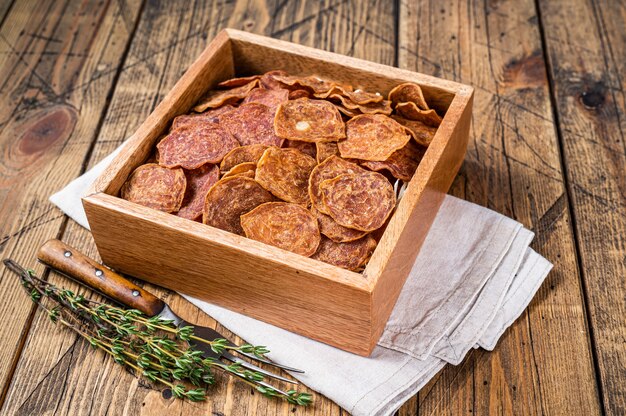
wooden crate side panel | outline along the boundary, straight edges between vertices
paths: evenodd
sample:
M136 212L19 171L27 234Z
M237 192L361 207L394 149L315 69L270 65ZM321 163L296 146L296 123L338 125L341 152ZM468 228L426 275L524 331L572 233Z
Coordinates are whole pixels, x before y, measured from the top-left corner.
M370 294L361 275L345 271L363 282L362 287L314 273L309 265L289 264L282 259L297 255L199 224L191 223L207 229L207 233L224 234L223 238L232 240L231 244L222 243L214 236L210 237L181 228L186 221L159 221L154 218L165 214L158 212L145 217L141 212L148 209L138 206L136 211L121 208L114 197L97 193L83 200L95 241L104 263L118 271L134 276L166 288L182 292L346 350L365 355L369 353L369 338L371 322L369 314ZM256 256L238 248L247 244L258 247ZM341 269L320 264L317 268L321 271L342 273ZM318 261L302 258L317 265ZM122 205L135 205L121 200Z
M377 340L382 332L402 288L446 194L458 172L463 161L467 146L471 117L473 96L470 92L468 96L460 95L456 97L450 108L450 115L456 119L447 126L442 125L437 134L444 134L441 138L435 138L428 151L433 153L424 158L398 207L365 272L379 273L372 295L373 339Z

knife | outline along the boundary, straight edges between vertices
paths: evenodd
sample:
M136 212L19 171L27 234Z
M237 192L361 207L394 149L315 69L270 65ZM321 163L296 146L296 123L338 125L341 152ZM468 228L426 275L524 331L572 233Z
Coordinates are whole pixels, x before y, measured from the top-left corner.
M227 339L214 329L190 324L178 316L164 301L115 272L100 264L74 248L57 239L51 239L44 243L38 251L37 256L42 263L76 281L92 288L109 298L130 308L138 310L150 317L158 317L164 320L170 320L178 327L193 326L194 336L211 341L220 338ZM294 384L299 384L297 382L265 370L226 351L218 354L213 351L208 344L191 340L190 345L197 350L202 351L204 358L222 359L239 364L243 367L270 377ZM237 353L253 360L289 371L300 372L304 371L272 362L248 353L237 351ZM228 341L230 346L237 346L233 343Z

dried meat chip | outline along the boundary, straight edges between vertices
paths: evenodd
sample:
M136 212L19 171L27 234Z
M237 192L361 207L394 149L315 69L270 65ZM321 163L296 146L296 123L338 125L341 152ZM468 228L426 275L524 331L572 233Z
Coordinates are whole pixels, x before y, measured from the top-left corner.
M203 223L217 228L237 234L243 235L243 230L240 221L241 216L260 205L274 200L273 196L254 180L246 177L235 176L219 180L209 191L204 202L203 217Z
M230 111L234 109L234 107L230 105L224 105L224 106L208 110L202 113L196 113L186 114L175 117L172 123L171 130L173 130L195 123L214 123L218 121L218 116L223 113Z
M315 142L316 150L316 160L318 164L321 163L331 156L339 154L338 146L336 142Z
M395 105L409 102L415 103L418 108L425 110L429 109L420 86L414 83L404 83L397 86L390 91L387 98Z
M348 242L356 240L364 236L368 233L366 232L345 227L340 225L329 216L321 213L313 205L310 209L313 215L317 218L319 227L321 233L330 239L335 242Z
M171 169L152 163L142 165L135 169L128 179L123 185L120 191L121 198L147 207L166 212L174 212L180 209L185 194L186 184L186 179L183 170L178 168Z
M269 146L280 146L283 140L275 135L273 126L275 110L265 105L257 103L244 104L232 111L219 116L219 124L232 134L239 142L243 146L255 144L261 144Z
M358 108L356 109L350 109L344 106L340 103L333 103L338 110L339 111L345 116L349 118L355 117L359 115L363 114Z
M281 146L284 148L294 148L311 157L314 158L316 157L316 143L299 141L300 140L292 140L286 139Z
M351 100L346 96L338 94L332 94L329 98L334 101L340 111L343 107L345 114L349 109L352 114L356 115L357 113L370 114L379 114L390 115L392 112L391 102L383 99L377 102L371 102L363 104L359 104Z
M338 142L339 151L342 157L364 160L379 161L383 161L390 157L393 152L405 146L410 139L410 135L406 131L404 127L389 117L378 114L373 115L361 115L353 118L346 123L346 139Z
M259 88L254 88L244 99L242 104L252 103L256 103L265 105L274 110L282 103L287 101L290 95L289 91L284 89L277 89L271 90Z
M373 103L358 105L358 109L361 113L366 114L379 114L390 115L392 112L391 102L387 100L382 101L377 103Z
M308 205L309 201L308 192L308 182L311 172L316 165L316 161L312 158L295 149L286 148L282 149L274 147L269 147L258 162L255 177L256 181L275 196L285 201L300 204Z
M352 102L358 105L364 105L372 103L379 103L383 101L384 97L377 93L370 93L361 89L353 91L346 91L342 94Z
M405 147L396 151L385 161L365 161L360 164L371 170L378 171L385 170L389 171L394 178L407 182L411 179L417 168L426 150L426 148L417 144L410 140Z
M419 121L429 126L437 127L441 124L442 118L438 115L434 109L424 110L418 108L416 104L411 102L405 103L400 103L396 105L395 109L398 114L403 117L407 119L415 121Z
M294 90L289 92L288 96L289 100L295 100L301 98L309 98L311 94L310 93L309 91L302 89L297 89L299 90Z
M429 146L433 139L438 128L427 125L420 121L410 120L400 116L396 115L392 115L391 117L400 124L404 126L407 131L418 144L422 146Z
M215 108L227 104L234 104L245 98L251 90L255 88L259 83L259 81L255 79L247 84L227 90L210 90L193 109L196 112L200 113L210 108Z
M353 87L335 84L327 91L318 93L314 93L313 96L316 98L322 99L326 99L332 95L346 95L347 92L351 92Z
M252 162L244 162L233 167L225 173L222 177L223 178L238 176L242 176L250 178L254 178L256 170L256 163Z
M329 96L329 99L340 103L344 107L351 110L358 110L360 105L353 102L342 94L338 94L333 94Z
M184 198L180 210L175 215L195 221L202 217L203 209L206 196L211 187L219 180L219 170L217 166L212 164L206 164L197 169L185 171L186 181L187 185Z
M319 186L322 196L323 203L330 216L339 224L346 227L369 232L381 227L394 209L396 201L395 193L391 184L384 176L376 172L364 171L359 173L343 174L331 179L322 181Z
M275 115L274 126L276 135L283 138L312 142L336 141L345 137L345 126L340 114L336 107L328 101L320 100L313 100L305 98L294 100L280 105Z
M364 268L367 262L370 258L375 249L377 244L375 239L370 236L367 236L351 242L338 243L326 238L322 238L317 251L311 258L318 260L352 271L359 271Z
M223 81L218 84L217 87L222 88L233 88L238 87L249 84L254 81L259 79L261 77L258 75L252 75L254 76L242 77L234 78Z
M263 88L268 89L284 89L284 84L276 80L275 77L280 76L285 76L289 75L284 71L280 70L273 70L275 71L270 71L264 74L260 78L260 84Z
M174 130L158 143L157 148L159 151L159 163L166 167L182 167L189 170L195 169L205 164L210 163L215 164L220 163L223 157L230 151L239 145L238 141L229 133L217 124L213 123L206 124L192 124L182 128Z
M247 162L254 162L256 164L264 152L269 146L261 144L252 144L254 145L242 146L235 148L225 155L220 165L220 170L224 172L228 171L237 165Z
M353 163L345 160L337 156L330 156L325 160L313 169L309 178L308 190L309 196L313 205L320 212L329 215L328 211L325 209L322 198L322 195L319 187L321 182L325 180L334 178L342 174L362 172L366 170Z
M322 94L332 89L335 83L321 78L314 75L305 77L285 75L275 75L274 78L278 82L283 84L285 88L292 90L304 89L309 91L314 94Z
M309 257L316 252L321 238L318 227L317 221L307 209L297 204L281 202L269 202L261 205L241 217L241 224L246 237L286 250Z

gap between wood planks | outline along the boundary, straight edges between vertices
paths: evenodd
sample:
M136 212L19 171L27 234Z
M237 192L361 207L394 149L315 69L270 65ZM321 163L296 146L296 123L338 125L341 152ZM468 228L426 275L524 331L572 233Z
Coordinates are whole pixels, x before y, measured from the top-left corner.
M120 60L120 65L116 68L110 88L105 99L100 118L97 124L93 140L86 152L80 170L80 176L84 173L98 138L100 130L103 124L110 105L111 101L119 76L124 69L124 65L133 39L145 6L147 0L142 0L140 6L137 19L135 21ZM33 304L19 339L18 347L10 365L9 370L4 383L0 392L0 409L2 409L8 392L12 382L15 370L24 350L24 345L31 329L34 317L38 307ZM69 217L65 216L62 220L56 236L57 239L62 239L68 224ZM0 27L3 26L13 4L11 2L11 6L6 9L1 21ZM47 281L50 273L50 271L47 267L41 277ZM52 41L48 40L44 49ZM35 67L39 64L40 58Z

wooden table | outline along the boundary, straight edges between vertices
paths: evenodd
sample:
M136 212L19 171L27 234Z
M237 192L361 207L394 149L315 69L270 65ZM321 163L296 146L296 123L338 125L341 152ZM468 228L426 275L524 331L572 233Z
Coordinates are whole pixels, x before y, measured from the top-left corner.
M214 35L223 27L234 27L470 84L476 89L472 134L466 161L451 193L515 218L537 234L532 246L556 265L529 308L503 336L494 352L475 350L458 366L448 366L400 410L400 415L461 414L546 414L559 415L626 414L626 80L626 8L617 2L581 0L419 1L186 1L149 0L103 1L7 0L0 3L1 100L0 123L0 253L43 272L33 256L41 242L56 236L97 257L91 236L50 204L46 198L118 146L145 118ZM347 413L317 394L315 407L303 410L263 398L238 382L222 379L204 405L165 398L66 331L57 328L24 297L16 278L2 268L0 284L0 369L2 414L182 414L186 415L309 414L326 415ZM176 295L161 292L188 320L216 325ZM53 282L68 285L59 275L43 274Z

